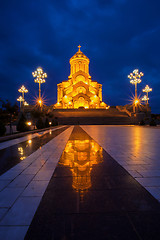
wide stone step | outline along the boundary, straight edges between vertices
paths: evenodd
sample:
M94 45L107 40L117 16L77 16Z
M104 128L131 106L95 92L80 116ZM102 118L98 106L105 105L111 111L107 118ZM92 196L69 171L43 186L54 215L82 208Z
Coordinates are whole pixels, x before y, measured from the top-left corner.
M82 117L84 118L76 117L69 117L67 118L59 118L58 121L59 124L76 125L101 125L99 124L106 125L128 125L132 124L132 119L128 117Z

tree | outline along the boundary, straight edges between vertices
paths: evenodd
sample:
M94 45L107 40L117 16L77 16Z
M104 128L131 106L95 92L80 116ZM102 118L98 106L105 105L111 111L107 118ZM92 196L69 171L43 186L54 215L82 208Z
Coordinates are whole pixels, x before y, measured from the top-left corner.
M157 124L155 120L155 119L152 118L150 122L150 126L157 126Z
M45 127L48 128L49 126L49 121L47 117L45 120Z
M58 125L58 121L57 118L54 118L52 121L52 126L57 126Z
M17 127L17 131L24 132L29 130L29 127L27 126L27 122L25 117L22 113L21 116L18 122Z
M44 128L44 124L42 118L41 117L37 120L36 125L37 129L41 129Z
M12 105L8 100L4 101L1 98L0 100L1 105L0 112L0 119L6 124L11 124L11 122L16 120L18 115L18 107L17 103L16 103Z
M3 136L4 135L6 131L5 125L1 120L0 123L0 136Z

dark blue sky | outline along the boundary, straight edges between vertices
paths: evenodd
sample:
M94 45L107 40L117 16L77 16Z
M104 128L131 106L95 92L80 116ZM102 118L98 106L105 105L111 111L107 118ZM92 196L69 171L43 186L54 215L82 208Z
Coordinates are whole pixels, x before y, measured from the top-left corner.
M35 84L31 73L40 65L48 75L46 83L42 85L42 91L47 101L47 105L56 103L57 87L57 83L67 80L70 68L69 59L78 51L77 47L80 43L82 52L90 59L90 74L92 78L102 84L103 100L110 105L121 105L128 104L131 96L134 91L134 87L126 76L136 68L144 73L142 81L138 86L139 95L147 83L154 90L149 94L150 100L150 104L154 113L160 113L160 0L154 0L71 0L13 0L1 1L0 12L0 97L15 102L19 94L17 90L23 83L28 88L29 92L26 96L26 100L32 104L34 96L38 94L38 84Z

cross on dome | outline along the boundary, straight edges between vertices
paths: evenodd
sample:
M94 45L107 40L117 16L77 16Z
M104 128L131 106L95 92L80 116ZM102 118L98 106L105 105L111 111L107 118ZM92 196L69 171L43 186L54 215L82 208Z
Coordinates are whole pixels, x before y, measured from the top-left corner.
M78 46L79 50L78 51L80 52L81 45L80 47L80 45Z

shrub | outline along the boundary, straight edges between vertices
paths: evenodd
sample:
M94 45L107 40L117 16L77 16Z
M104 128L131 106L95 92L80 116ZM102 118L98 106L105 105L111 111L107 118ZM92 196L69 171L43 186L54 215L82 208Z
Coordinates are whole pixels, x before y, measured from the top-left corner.
M155 120L153 118L150 122L150 126L157 126L157 124Z
M0 136L3 136L4 135L6 131L5 125L1 120L0 123Z
M24 132L29 130L29 127L27 125L25 116L22 114L18 122L17 127L17 131Z
M41 129L45 127L43 122L42 118L39 118L36 123L36 125L37 129Z
M52 126L57 126L58 124L58 123L57 119L53 119L52 122Z
M140 125L142 126L145 125L145 124L144 120L141 120L139 124Z
M45 127L48 128L49 126L49 121L47 117L45 120Z

